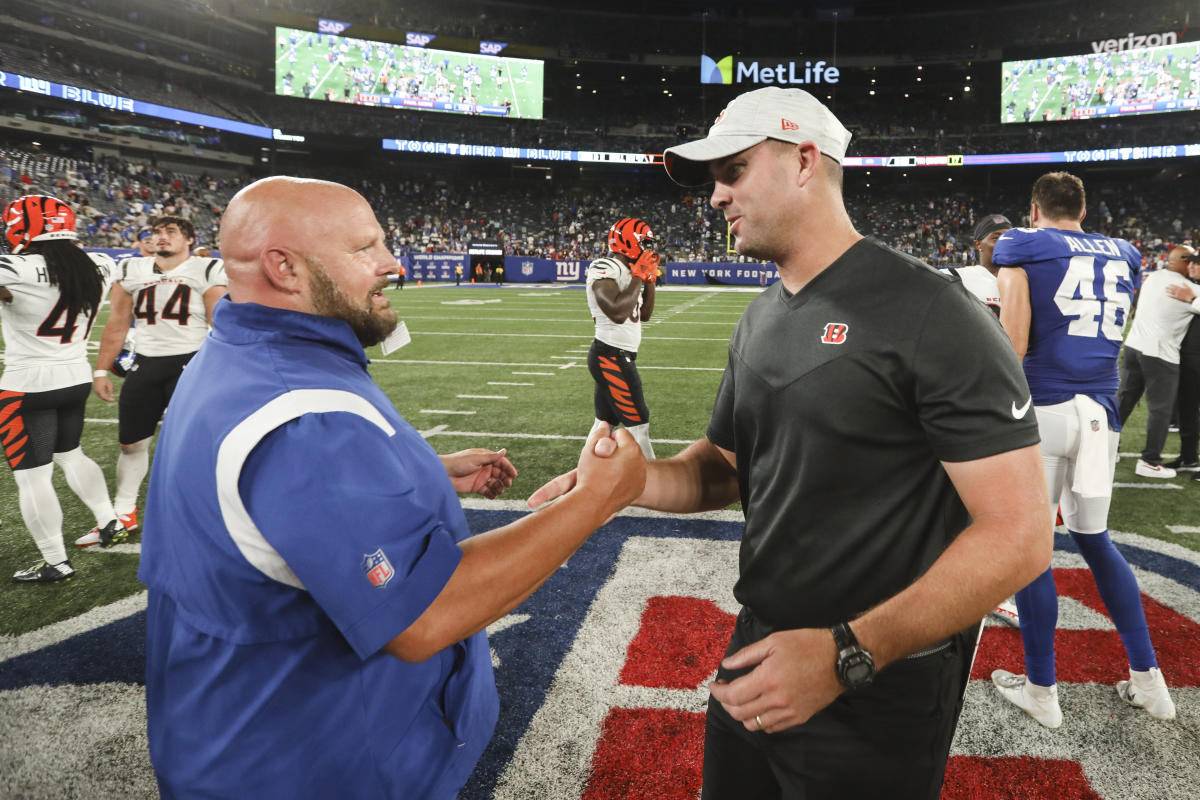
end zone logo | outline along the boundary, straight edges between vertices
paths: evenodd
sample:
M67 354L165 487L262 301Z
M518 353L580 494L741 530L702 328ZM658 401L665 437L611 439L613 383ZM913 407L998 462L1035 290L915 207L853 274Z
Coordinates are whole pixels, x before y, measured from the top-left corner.
M699 796L707 688L727 644L737 609L731 591L737 568L737 542L633 535L626 539L610 579L599 591L535 714L493 789L496 800L534 797L591 799L653 796L657 800L692 800ZM1168 777L1149 759L1131 759L1120 752L1134 739L1149 751L1168 753L1179 731L1118 699L1114 683L1126 677L1124 652L1083 559L1076 553L1058 548L1053 563L1060 596L1060 622L1057 637L1060 694L1074 737L1048 731L997 696L988 677L995 667L1024 672L1020 632L995 623L984 628L946 775L941 800L976 800L995 796L996 786L1008 787L1009 796L1109 800L1138 797L1185 797L1200 774L1200 762L1183 766L1176 760ZM1196 578L1195 554L1190 562L1131 546L1124 548L1137 573L1160 664L1183 716L1200 683L1200 665L1190 652L1200 632L1200 596L1190 585ZM1171 563L1191 578L1188 588L1144 567ZM1128 731L1127 736L1107 738L1099 734L1116 726Z

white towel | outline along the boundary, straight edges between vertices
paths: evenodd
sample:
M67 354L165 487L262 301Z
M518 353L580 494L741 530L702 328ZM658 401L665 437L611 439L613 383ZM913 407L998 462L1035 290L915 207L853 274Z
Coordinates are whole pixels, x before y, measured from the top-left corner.
M1076 455L1072 490L1081 497L1112 497L1112 466L1109 460L1109 441L1110 435L1107 413L1099 403L1089 397L1077 394L1074 398L1074 405L1078 420L1080 440Z

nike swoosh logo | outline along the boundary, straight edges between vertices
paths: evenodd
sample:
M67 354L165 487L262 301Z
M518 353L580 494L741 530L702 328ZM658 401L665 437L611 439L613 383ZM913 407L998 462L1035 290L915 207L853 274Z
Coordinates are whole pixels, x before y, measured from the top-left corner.
M1022 407L1018 408L1014 401L1011 406L1011 412L1014 419L1020 420L1025 416L1030 407L1032 398L1030 397Z

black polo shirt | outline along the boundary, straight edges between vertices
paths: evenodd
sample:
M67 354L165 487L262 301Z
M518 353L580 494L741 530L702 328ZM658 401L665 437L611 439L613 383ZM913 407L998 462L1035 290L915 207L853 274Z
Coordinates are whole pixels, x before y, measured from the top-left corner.
M970 520L940 462L969 461L1034 444L1040 441L1027 383L1012 347L994 315L965 290L960 280L870 239L862 239L794 296L778 282L750 304L735 330L707 438L736 454L741 498L746 518L735 596L759 622L756 638L776 629L828 626L854 617L901 591L924 573Z

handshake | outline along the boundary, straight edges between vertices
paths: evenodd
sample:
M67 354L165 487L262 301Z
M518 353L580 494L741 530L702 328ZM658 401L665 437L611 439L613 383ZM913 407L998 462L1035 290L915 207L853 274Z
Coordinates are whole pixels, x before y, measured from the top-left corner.
M644 249L637 258L631 262L630 267L632 274L646 283L655 283L659 265L662 257L654 250Z

